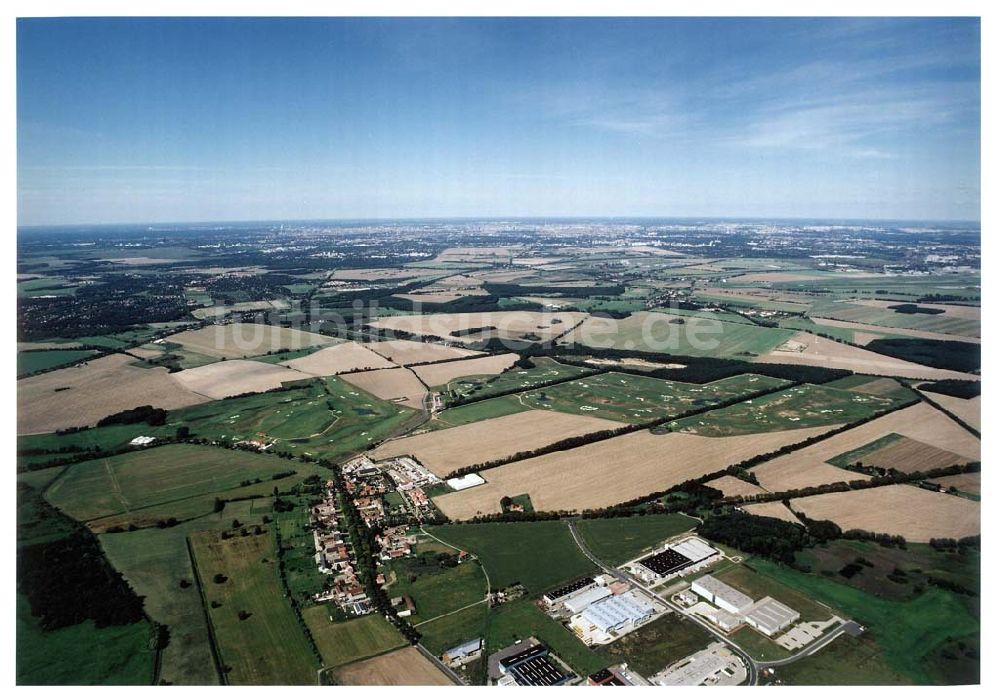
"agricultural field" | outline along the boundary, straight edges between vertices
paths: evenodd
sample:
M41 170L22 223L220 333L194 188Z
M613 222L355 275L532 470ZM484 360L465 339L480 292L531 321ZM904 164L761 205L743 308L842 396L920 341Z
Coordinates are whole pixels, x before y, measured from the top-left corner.
M421 409L427 392L426 388L409 368L392 368L343 374L343 380L381 399L403 405L415 409Z
M829 427L811 427L768 433L721 437L705 437L686 433L653 434L648 431L640 431L567 450L527 459L482 471L486 484L462 491L437 496L433 501L446 515L455 520L467 519L480 514L499 513L501 497L528 493L536 511L581 510L611 506L656 492L662 492L683 482L717 472L759 453L766 453L825 432ZM615 463L615 468L608 468L607 463Z
M406 641L394 627L379 614L371 614L345 621L330 622L328 608L324 605L316 605L303 609L302 615L306 625L322 657L324 667L334 667L388 652L406 645Z
M216 357L220 359L248 358L281 350L296 350L311 346L333 344L338 340L321 335L277 326L251 323L233 323L221 325L212 325L171 335L168 340L200 354Z
M519 357L515 354L509 353L496 355L417 366L412 369L419 379L425 384L432 387L442 387L446 390L450 390L452 382L459 378L470 376L484 376L497 375L509 369Z
M612 566L617 566L635 558L664 541L694 528L698 523L697 519L681 514L649 514L644 516L634 516L626 518L590 519L582 519L576 525L577 531L589 550L601 561Z
M328 376L356 371L389 368L396 367L393 363L371 350L369 346L353 342L344 342L320 349L305 356L281 361L284 365L306 374L317 376Z
M622 320L603 318L590 318L566 339L592 347L647 351L673 355L751 358L768 353L793 336L793 331L774 328L766 328L744 323L725 322L715 318L674 315L663 312L637 312Z
M773 518L795 524L801 525L801 521L797 517L794 512L781 502L763 502L765 503L746 504L741 507L743 511L749 514L762 517Z
M614 372L607 372L547 387L537 391L528 391L518 394L518 401L535 409L552 410L573 414L581 414L630 423L644 423L712 405L753 392L775 389L786 384L784 380L754 375L743 375L698 385Z
M235 685L313 685L317 683L318 661L304 631L283 595L271 536L266 532L260 535L236 536L223 540L217 532L200 532L189 538L202 596L207 604L212 631L224 669L227 683Z
M783 344L764 354L753 359L754 362L816 366L849 370L857 372L917 379L937 380L946 379L974 379L974 375L961 372L929 367L885 355L800 331Z
M734 405L669 423L670 430L709 436L727 436L778 431L785 429L851 423L896 406L900 403L891 398L808 384L803 384Z
M125 576L129 583L145 600L145 611L157 622L167 625L170 630L170 641L161 654L160 677L173 685L197 685L216 684L221 680L214 667L209 631L187 544L187 537L194 532L231 530L234 519L251 526L261 524L264 516L271 514L271 498L264 498L227 503L224 511L210 514L167 528L146 528L135 531L103 534L99 538L108 560Z
M560 521L469 524L451 524L429 527L428 532L449 544L476 555L488 575L491 588L501 589L520 582L535 596L576 577L596 572L594 565L579 551L565 523Z
M221 493L256 479L271 480L274 475L293 471L301 466L280 459L232 450L178 443L74 464L46 490L46 497L50 503L77 519L84 521L213 493Z
M443 429L483 421L527 411L531 409L521 401L519 395L515 394L482 400L459 406L450 408L435 414L430 421L425 424L429 430Z
M17 375L21 376L62 366L75 363L94 355L96 351L84 349L59 349L55 350L29 351L17 351Z
M353 663L337 669L334 673L336 683L349 686L452 686L452 682L438 667L412 647L406 647L383 655Z
M894 309L906 305L893 301L863 299L850 302L817 303L810 312L811 316L828 318L836 320L869 324L890 328L899 328L919 330L959 336L978 337L980 333L980 308L976 306L941 305L926 303L921 303L918 307L932 312L910 312Z
M961 420L961 421L977 430L981 430L981 398L978 396L966 399L927 391L921 391L925 398L938 405Z
M283 383L311 378L310 376L286 367L262 362L245 360L230 360L215 363L174 373L172 377L189 391L213 400L218 400L247 393L264 392L282 387Z
M754 484L730 475L725 475L721 477L704 483L706 487L718 490L725 497L741 496L744 497L762 493L766 491Z
M867 479L867 476L837 468L828 463L833 459L867 445L894 433L909 437L938 448L955 453L972 461L980 460L980 443L978 439L939 411L923 402L895 411L792 453L780 456L751 469L761 486L773 492L789 491L834 482Z
M135 360L123 354L113 354L76 366L56 370L19 380L17 386L19 405L17 427L18 434L34 434L51 432L71 427L92 426L105 416L147 404L166 409L173 409L201 403L208 399L182 387L164 368L143 369L130 364Z
M421 634L421 643L430 651L438 656L465 641L484 636L490 611L485 604L477 604L460 611L422 623L418 629Z
M961 538L980 534L980 503L965 498L929 491L912 485L889 485L891 486L816 495L791 500L790 504L793 509L814 520L831 520L845 531L853 529L903 536L907 541L926 542L933 538Z
M924 472L940 468L967 463L969 459L925 443L893 433L855 450L842 454L831 460L830 464L840 467L846 467L859 464L864 466L910 473L919 471Z
M394 440L383 443L373 451L373 457L380 459L401 455L411 455L438 476L443 476L460 468L511 456L517 453L537 449L571 437L620 427L618 423L591 417L532 410Z
M405 340L389 340L374 342L365 346L394 364L404 366L480 356L481 352L430 342L424 342Z
M435 337L448 340L469 343L492 337L514 340L543 341L552 339L564 333L586 317L584 313L557 312L551 313L519 311L501 312L435 314L427 315L410 315L381 318L369 324L375 327L387 330L401 330L412 334Z

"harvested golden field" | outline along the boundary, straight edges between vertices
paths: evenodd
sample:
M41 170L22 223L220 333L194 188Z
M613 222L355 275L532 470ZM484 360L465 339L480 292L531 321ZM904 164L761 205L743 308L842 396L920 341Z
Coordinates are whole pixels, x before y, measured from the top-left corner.
M827 431L830 427L815 427L780 432L713 438L675 432L657 436L646 430L636 432L571 449L523 460L481 472L487 483L467 490L445 494L434 499L435 504L449 517L456 520L467 519L479 514L500 513L500 498L528 493L535 509L540 511L577 510L609 506L654 492L668 489L685 481L716 472L756 454L773 450Z
M920 471L926 471L970 462L970 459L956 454L904 436L899 440L864 456L860 459L864 464L881 468L892 469L908 473Z
M406 340L377 341L365 346L381 356L396 364L405 366L415 364L452 359L458 359L466 357L481 356L482 352L430 342L425 342Z
M963 335L947 334L929 331L884 326L818 317L809 317L813 322L819 325L855 330L855 343L864 345L876 337L888 334L919 338L949 341L954 341L959 338L963 341L979 344L981 340L977 337Z
M403 368L393 368L342 374L340 378L382 399L399 403L417 409L422 409L426 389L409 369Z
M863 479L868 477L827 464L828 460L862 447L890 434L894 433L916 439L936 447L956 453L974 461L980 459L980 443L977 438L930 405L920 403L891 413L792 453L774 459L751 469L762 487L773 492L785 491L835 482Z
M977 472L973 473L965 473L934 479L930 481L948 488L955 487L958 491L979 496L981 493L981 473Z
M406 647L380 656L347 665L336 670L336 674L339 684L347 686L449 686L453 684L441 670L414 647Z
M855 392L879 396L890 396L894 393L900 390L900 384L893 379L889 378L879 378L857 386L851 387L845 389Z
M394 368L395 364L374 352L364 345L351 341L327 347L303 357L287 361L282 364L301 372L316 376L327 376L356 371L389 368Z
M414 315L401 315L382 318L370 324L381 329L400 330L414 334L444 338L452 341L471 342L487 337L495 336L510 339L517 339L533 336L546 340L562 334L587 316L583 312L550 312L502 311L497 312ZM469 334L454 336L454 332L465 332ZM471 332L482 328L483 332Z
M889 485L891 486L824 494L790 500L791 507L811 519L833 521L845 531L855 529L901 536L911 542L926 542L932 538L959 538L980 534L980 503L956 496L933 492L911 485Z
M788 508L784 503L775 501L755 504L748 504L741 507L746 513L757 516L775 518L792 523L801 525L801 523L792 510Z
M434 262L477 262L509 264L515 254L520 252L524 249L524 245L514 245L510 246L478 247L455 247L447 248L434 258Z
M978 431L981 430L981 400L979 396L967 399L945 395L928 391L920 391L924 396Z
M247 360L231 360L218 362L170 374L183 386L193 392L214 400L247 393L262 392L281 387L282 383L311 377L285 366Z
M417 291L401 294L394 294L393 297L408 300L415 303L428 303L437 304L448 303L465 297L474 296L483 296L488 295L484 289L477 287L473 288L459 289L433 288L428 287Z
M981 307L977 306L968 306L928 303L921 303L916 304L923 308L928 308L943 311L940 315L946 317L971 320L981 320ZM871 299L853 299L850 304L883 309L887 309L893 306L901 304L897 301L891 301Z
M751 362L760 363L806 365L845 369L856 372L883 375L936 380L952 378L970 380L979 380L979 376L960 372L927 367L914 363L894 358L804 332L799 332L783 346L792 346L797 349L804 345L801 350L788 351L779 347L763 355L753 358Z
M172 409L207 402L208 399L185 388L164 368L141 368L130 364L136 360L124 354L113 354L83 364L42 374L17 381L18 434L46 433L69 427L91 426L105 416L143 405Z
M256 356L280 350L297 350L312 346L332 344L338 340L321 335L278 326L253 323L232 323L224 325L211 325L195 330L186 331L168 337L168 341L179 344L195 352L220 358L242 358Z
M777 271L773 272L757 272L744 274L737 276L729 277L729 283L750 283L785 282L808 281L822 278L829 275L822 272L786 272Z
M763 488L730 475L726 475L704 483L708 487L718 490L726 497L739 496L748 496L766 492Z
M373 458L380 459L409 454L437 475L441 476L460 468L510 456L519 452L533 450L574 436L621 427L622 423L593 417L535 410L527 411L388 441L373 450Z
M333 280L372 281L407 279L436 275L435 270L418 268L406 269L341 269L334 272L328 279Z
M488 375L497 375L509 368L518 360L518 354L509 353L433 364L416 366L412 369L422 381L429 386L442 386L457 378L465 376Z
M143 359L154 359L163 355L164 351L161 345L143 345L145 346L136 347L128 349L127 352L131 355Z

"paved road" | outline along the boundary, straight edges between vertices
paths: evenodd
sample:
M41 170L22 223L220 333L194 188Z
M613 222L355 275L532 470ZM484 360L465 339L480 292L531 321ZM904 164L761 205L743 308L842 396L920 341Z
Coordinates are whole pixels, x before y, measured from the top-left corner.
M574 521L568 519L567 524L574 540L582 552L595 564L605 572L623 581L629 582L640 590L649 598L657 602L666 604L668 608L698 624L720 641L728 646L740 657L747 669L748 677L748 685L756 685L758 674L758 664L740 647L706 621L696 616L687 614L684 610L672 602L659 596L637 580L615 568L609 567L589 550L577 533Z
M819 640L812 643L799 652L787 658L780 660L761 662L757 662L758 668L763 668L784 666L792 663L800 659L813 654L826 646L841 635L858 626L852 621L844 621L831 632L826 635Z

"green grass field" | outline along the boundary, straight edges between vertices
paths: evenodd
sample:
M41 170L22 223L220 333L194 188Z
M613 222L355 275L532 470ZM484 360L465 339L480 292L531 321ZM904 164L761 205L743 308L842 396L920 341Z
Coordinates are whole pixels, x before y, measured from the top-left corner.
M816 654L805 657L791 664L777 668L775 678L787 685L869 685L907 685L913 683L905 676L898 673L888 666L878 645L872 638L863 636L856 638L847 635L843 635Z
M311 381L287 391L267 393L212 402L171 412L168 419L170 426L188 425L193 433L206 438L236 440L265 437L278 440L272 449L277 452L337 459L365 450L369 446L402 429L418 415L417 411L381 400L335 377Z
M239 451L187 444L177 444L142 450L75 464L45 492L50 502L78 520L88 520L212 493L219 493L239 487L242 482L255 479L268 480L276 473L299 470L301 465L276 458Z
M436 418L426 423L427 428L436 429L462 425L526 411L529 407L521 402L517 395L509 395L480 401L466 405L450 408L438 413Z
M16 632L16 681L18 685L147 685L153 681L154 655L149 648L152 629L149 623L144 621L127 625L98 628L90 621L52 631L43 631L31 614L27 600L20 593L17 597Z
M313 486L306 490L307 484L295 488L295 494L281 496L282 500L293 504L294 508L288 511L274 511L273 518L281 542L281 559L284 565L286 583L293 598L301 605L308 605L312 603L312 597L323 590L324 583L329 577L320 572L315 561L315 545L310 520L310 503L320 498L319 490L321 485Z
M586 519L577 522L576 527L585 544L600 560L610 565L620 565L636 557L641 553L667 539L694 528L698 523L695 519L681 514L634 516L628 518Z
M573 541L566 524L559 521L471 524L451 524L427 528L432 534L451 544L476 554L487 572L492 589L501 589L519 581L532 594L538 594L561 583L596 571L595 567L580 551Z
M421 564L419 558L402 558L391 563L389 567L392 571L392 583L385 588L390 597L410 595L417 611L408 619L414 626L477 602L484 601L486 592L486 580L478 561L468 561L451 568L440 568L435 563Z
M423 624L417 629L421 634L421 643L430 651L439 656L447 650L468 640L484 637L486 631L488 610L485 604L479 604L453 614L441 617Z
M586 325L572 335L575 340L592 347L647 351L682 356L702 356L746 358L766 353L784 342L795 333L791 330L759 327L751 324L723 321L718 318L692 317L660 312L640 312L622 320L604 321L589 331Z
M525 369L515 367L496 376L470 377L454 381L448 386L458 396L467 396L484 397L512 390L526 390L547 382L588 375L593 370L562 364L550 358L539 357L532 360L535 368Z
M819 426L850 423L897 405L901 401L891 398L808 384L804 384L759 398L669 423L671 431L681 430L705 436L725 436L768 432Z
M598 650L598 654L604 658L604 666L616 663L627 662L629 666L643 676L647 677L659 671L691 654L708 646L714 640L709 634L694 623L682 618L674 613L670 613L630 633L621 639Z
M198 531L230 529L234 518L245 524L261 524L263 516L271 514L271 499L266 498L229 503L223 512L209 514L194 520L164 529L152 528L124 533L102 534L99 539L108 559L125 577L136 592L145 598L145 611L156 621L170 627L170 642L161 654L161 679L177 685L202 685L219 683L212 658L208 627L200 594L196 584L187 544L187 536ZM181 580L191 582L190 586L182 587Z
M276 558L270 534L237 536L222 541L216 532L201 532L189 536L204 596L209 605L209 615L228 683L236 685L316 685L319 666L303 628L286 600L278 574ZM219 573L226 579L221 584L213 580ZM220 604L212 609L212 602Z
M616 372L608 372L548 387L541 390L522 393L518 396L520 403L538 409L550 409L573 414L580 414L631 423L641 423L720 403L728 399L766 389L774 389L787 384L785 380L749 374L731 377L702 385L691 384Z
M394 627L380 615L372 614L351 620L334 623L330 621L326 605L308 607L302 611L303 618L314 641L323 659L324 666L330 667L343 665L358 660L381 654L406 645L406 641Z
M918 684L929 684L933 679L933 668L929 667L927 660L950 637L960 637L979 632L979 623L956 594L931 586L918 596L905 602L885 600L825 577L803 573L768 561L755 558L751 564L758 572L840 611L840 616L851 618L867 627L867 632L877 643L890 670Z
M95 354L93 350L67 349L63 350L30 351L20 351L17 355L17 374L20 376L39 371L75 363Z
M810 312L811 316L882 326L891 332L892 328L902 328L959 335L978 336L981 328L980 320L954 317L947 314L933 315L900 313L890 309L847 303L834 303L817 303Z
M723 571L713 575L727 584L741 591L756 600L766 596L770 596L799 612L803 621L826 621L834 614L832 609L817 602L809 596L778 582L773 578L757 572L753 566L741 565L732 565Z

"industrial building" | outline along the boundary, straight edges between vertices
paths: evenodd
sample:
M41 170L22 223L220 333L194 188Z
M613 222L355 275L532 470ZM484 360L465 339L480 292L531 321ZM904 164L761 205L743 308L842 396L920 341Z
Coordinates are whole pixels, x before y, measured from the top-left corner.
M612 595L612 593L607 587L596 586L575 593L565 598L562 603L567 610L574 614L583 612L587 607Z
M760 632L770 637L782 631L797 621L800 617L799 613L771 597L767 596L754 603L752 607L746 611L744 615L746 623Z
M596 587L598 582L592 577L583 577L545 593L542 598L544 603L550 608L560 603L571 594Z
M573 674L564 672L550 656L548 647L543 644L535 644L523 649L515 645L515 651L500 658L496 662L499 674L498 685L541 686L549 686L560 685L573 678Z
M485 480L480 476L474 473L470 473L461 477L455 478L451 478L446 481L447 485L456 491L460 491L484 484Z
M737 685L746 680L746 669L741 660L721 643L713 643L706 648L678 662L650 678L651 683L661 686Z
M692 536L678 542L668 544L660 551L641 559L631 567L633 572L648 583L658 582L680 574L687 574L703 568L715 561L720 554L718 550L696 537Z
M604 644L646 622L656 613L657 608L648 600L634 591L615 596L610 596L590 605L579 614L571 618L570 627L586 645Z
M462 664L479 656L483 647L483 643L482 638L475 638L444 652L441 660L448 664L455 665Z
M706 575L691 583L691 590L722 609L734 614L742 614L755 604L752 598L712 576Z

